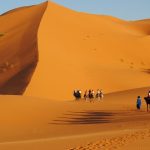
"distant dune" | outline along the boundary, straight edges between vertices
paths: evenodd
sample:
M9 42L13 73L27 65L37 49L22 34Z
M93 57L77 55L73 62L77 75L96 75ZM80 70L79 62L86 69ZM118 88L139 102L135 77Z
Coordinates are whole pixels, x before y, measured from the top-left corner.
M138 29L141 29L145 34L146 35L150 35L150 19L144 19L146 20L142 20L134 21L133 24L138 27L140 28Z
M83 90L91 88L95 90L99 88L103 89L105 93L119 91L136 88L149 86L150 72L150 61L149 57L150 41L150 20L132 21L125 21L110 16L100 15L93 15L84 13L76 12L53 3L49 2L48 7L39 28L38 37L39 61L31 81L31 76L32 76L38 60L37 41L36 35L41 18L47 6L47 2L42 4L30 7L21 8L9 12L1 16L0 17L0 33L4 33L4 35L0 37L0 62L1 66L0 83L0 94L22 94L26 88L25 95L53 99L72 99L72 91L77 88ZM27 86L30 81L29 87Z

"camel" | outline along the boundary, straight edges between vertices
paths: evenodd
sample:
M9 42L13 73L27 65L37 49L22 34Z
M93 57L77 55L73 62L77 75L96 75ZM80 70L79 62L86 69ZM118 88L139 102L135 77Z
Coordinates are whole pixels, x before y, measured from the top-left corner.
M149 108L148 106L150 106L150 97L144 97L145 100L147 105L147 112Z

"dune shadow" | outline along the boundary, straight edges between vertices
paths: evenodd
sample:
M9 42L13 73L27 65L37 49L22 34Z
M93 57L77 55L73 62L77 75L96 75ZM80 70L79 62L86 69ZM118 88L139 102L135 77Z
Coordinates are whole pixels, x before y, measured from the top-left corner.
M69 124L70 125L74 125L93 124L110 123L112 119L111 116L115 115L113 113L105 112L98 111L88 110L90 111L74 112L68 112L68 113L63 115L63 117L59 117L58 119L54 120L50 123L49 124L65 125Z
M13 77L9 80L1 87L0 88L0 94L5 95L22 95L27 87L31 79L36 67L37 63L35 62L29 65L18 73L18 74Z
M150 69L143 69L142 73L143 72L144 72L148 74L150 74Z

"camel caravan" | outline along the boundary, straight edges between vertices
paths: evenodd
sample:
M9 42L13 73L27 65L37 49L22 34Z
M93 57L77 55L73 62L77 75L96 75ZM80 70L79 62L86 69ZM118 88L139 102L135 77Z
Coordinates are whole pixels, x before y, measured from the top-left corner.
M100 100L102 100L104 98L104 94L103 94L102 90L97 89L96 93L95 95L95 91L90 89L91 90L86 90L84 93L83 98L82 95L82 91L80 90L74 90L73 95L74 96L76 100L85 99L83 100L88 101L89 100L91 102L95 100L93 99L97 100L95 99Z
M84 93L83 98L82 95L82 91L80 90L74 90L73 95L75 98L75 100L85 99L83 100L87 101L94 102L94 100L102 100L104 97L103 91L98 89L97 90L95 95L95 91L90 89L91 90L86 90ZM149 111L150 105L150 91L149 91L147 96L145 97L144 97L147 107L147 111ZM142 101L141 97L139 96L137 97L136 106L139 111L141 109Z

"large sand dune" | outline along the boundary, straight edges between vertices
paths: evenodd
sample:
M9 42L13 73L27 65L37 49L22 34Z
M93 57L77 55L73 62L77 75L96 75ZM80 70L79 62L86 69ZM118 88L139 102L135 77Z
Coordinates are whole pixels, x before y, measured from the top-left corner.
M71 99L73 89L79 88L83 90L91 88L95 89L102 88L106 93L111 92L125 90L140 87L150 86L149 85L150 74L149 76L150 61L148 53L150 48L149 42L150 42L149 32L150 28L150 20L136 21L125 21L113 17L100 15L94 15L83 13L73 11L53 3L49 1L49 4L41 24L39 31L39 63L31 82L28 87L25 94L32 96L56 99Z
M149 54L148 56L150 45L149 46L150 38L150 20L130 21L121 20L110 16L98 15L94 15L83 13L73 11L51 2L49 4L40 26L39 33L38 29L41 18L47 6L47 2L35 6L16 9L4 14L0 16L0 34L0 56L1 60L0 67L0 94L22 94L26 90L25 95L54 99L68 99L72 98L72 91L77 88L83 90L93 88L93 89L102 88L106 93L148 86L150 77L149 73L150 65ZM31 78L36 66L38 60L37 41L37 31L38 33L39 61L35 73L32 79Z

